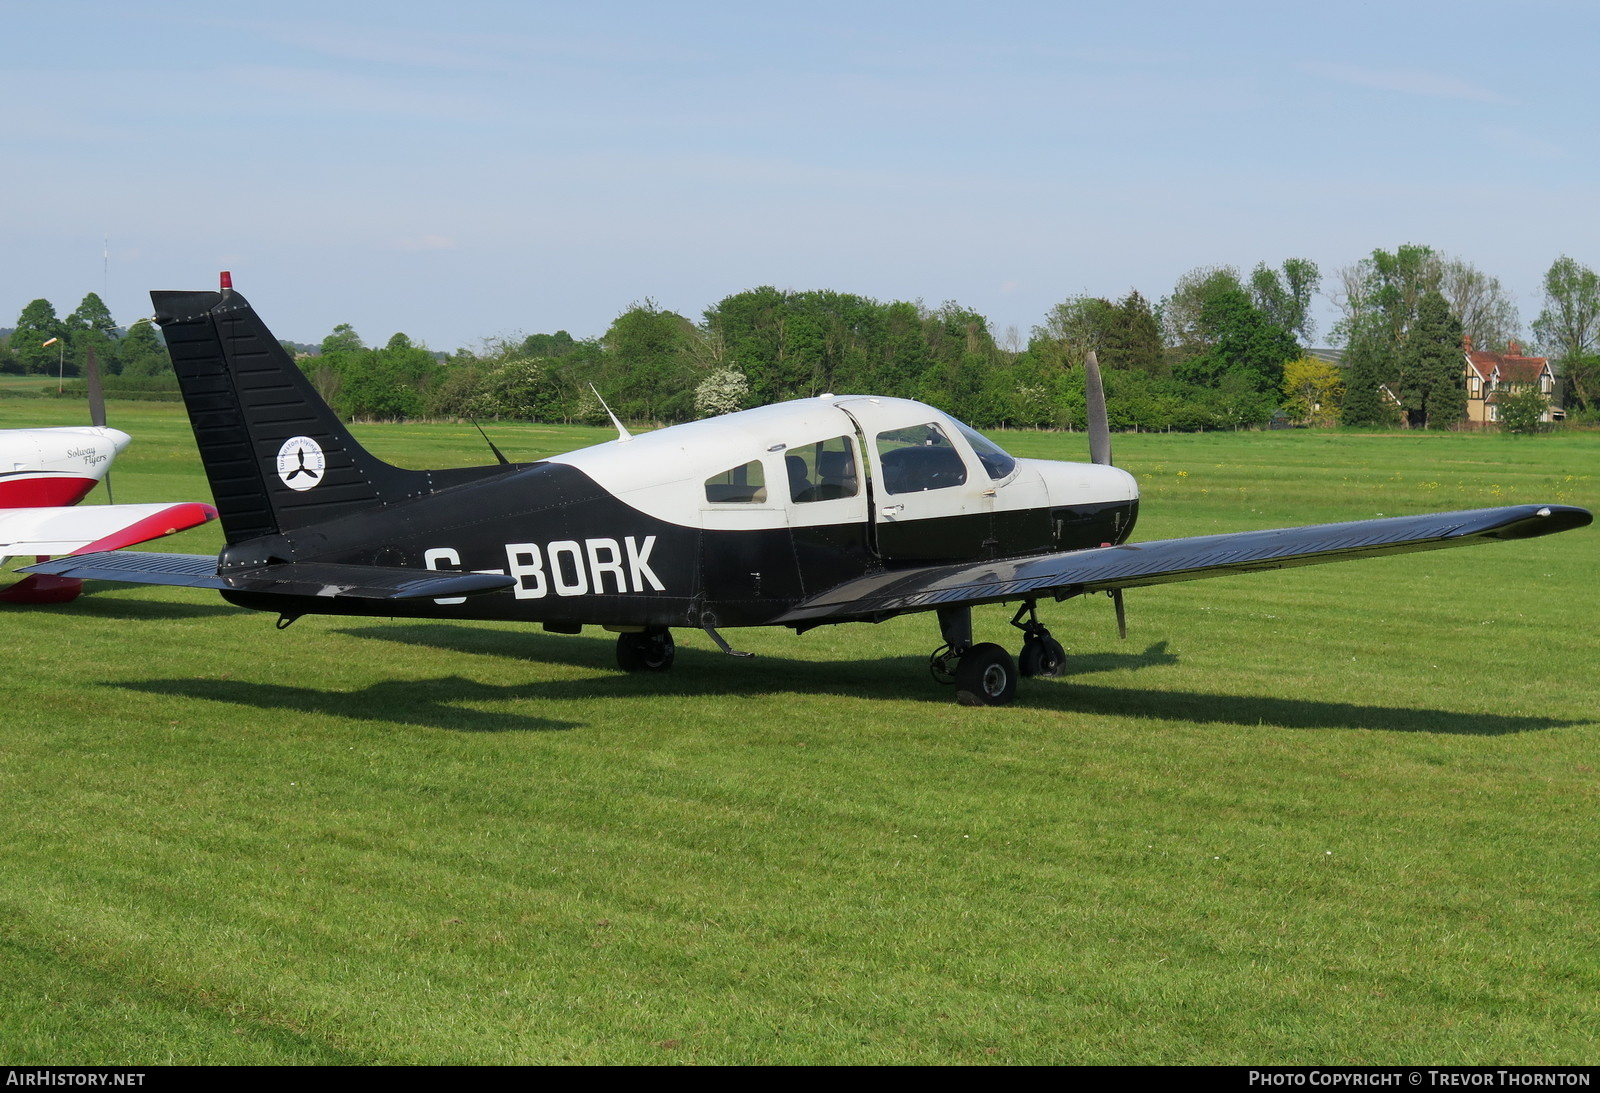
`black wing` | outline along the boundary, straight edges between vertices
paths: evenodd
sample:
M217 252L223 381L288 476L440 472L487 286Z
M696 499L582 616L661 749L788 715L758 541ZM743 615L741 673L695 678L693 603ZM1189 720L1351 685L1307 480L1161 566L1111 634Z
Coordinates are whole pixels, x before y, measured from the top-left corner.
M310 563L283 563L218 573L216 556L127 551L115 551L65 557L27 567L26 572L78 578L290 595L395 600L456 597L502 590L516 585L516 578L498 574L459 573L391 567Z
M1458 546L1482 541L1529 538L1585 526L1593 521L1587 509L1558 505L1524 505L1156 541L1021 558L887 571L843 583L802 603L776 621L786 626L852 619L882 619L900 613L961 604L980 604L1051 596L1061 599L1084 593Z

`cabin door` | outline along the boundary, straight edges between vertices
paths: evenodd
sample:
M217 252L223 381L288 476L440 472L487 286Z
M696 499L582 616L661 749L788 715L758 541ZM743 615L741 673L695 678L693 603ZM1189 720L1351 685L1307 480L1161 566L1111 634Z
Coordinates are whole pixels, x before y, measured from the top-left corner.
M856 423L868 470L869 516L878 554L886 561L950 561L991 557L996 543L994 533L995 483L986 475L967 442L943 415L917 403L861 398L837 403Z

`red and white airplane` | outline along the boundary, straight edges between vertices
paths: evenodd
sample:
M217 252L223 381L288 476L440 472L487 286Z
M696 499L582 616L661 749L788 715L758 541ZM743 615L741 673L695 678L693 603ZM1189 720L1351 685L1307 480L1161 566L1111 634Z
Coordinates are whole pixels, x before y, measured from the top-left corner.
M73 507L104 479L115 456L129 444L132 437L118 429L98 426L0 430L0 562L21 555L41 562L51 557L127 547L202 524L217 517L212 505L193 502ZM0 602L35 604L63 603L75 599L82 587L78 579L32 574L0 592Z

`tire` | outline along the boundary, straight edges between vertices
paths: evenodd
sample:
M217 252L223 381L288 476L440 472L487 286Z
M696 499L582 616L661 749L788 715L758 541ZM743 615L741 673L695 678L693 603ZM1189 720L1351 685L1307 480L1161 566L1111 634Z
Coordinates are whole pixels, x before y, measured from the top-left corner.
M675 659L675 646L669 630L662 629L638 633L625 633L617 635L617 663L622 670L630 672L660 672L670 669Z
M1017 667L1011 656L1000 645L985 643L974 646L963 655L956 670L957 702L967 706L994 706L1007 704L1014 698L1017 680Z
M1065 674L1066 659L1063 647L1052 637L1027 637L1020 652L1018 660L1020 673L1026 677L1055 678Z

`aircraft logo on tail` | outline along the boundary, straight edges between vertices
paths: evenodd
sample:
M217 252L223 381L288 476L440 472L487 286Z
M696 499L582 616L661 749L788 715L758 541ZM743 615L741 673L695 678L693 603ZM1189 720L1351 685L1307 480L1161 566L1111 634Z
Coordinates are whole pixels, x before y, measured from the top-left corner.
M279 451L277 458L277 472L280 479L286 486L297 491L309 490L320 482L326 465L325 456L320 446L314 439L304 436L294 436L285 441Z

